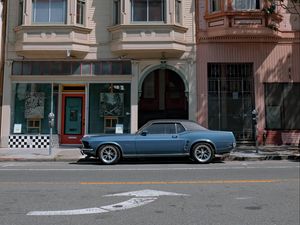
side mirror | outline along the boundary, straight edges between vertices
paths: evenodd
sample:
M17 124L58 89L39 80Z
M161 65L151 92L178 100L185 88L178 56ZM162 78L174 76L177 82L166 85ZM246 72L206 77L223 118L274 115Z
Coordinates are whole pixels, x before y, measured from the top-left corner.
M149 131L142 131L141 134L143 136L147 136L148 132Z

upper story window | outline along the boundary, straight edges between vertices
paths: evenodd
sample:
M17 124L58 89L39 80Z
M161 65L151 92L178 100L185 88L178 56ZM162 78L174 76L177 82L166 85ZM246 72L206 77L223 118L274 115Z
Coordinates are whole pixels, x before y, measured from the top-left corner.
M221 0L210 0L210 6L209 4L210 12L216 12L221 10Z
M84 25L85 21L85 0L77 0L76 9L76 23L79 24Z
M175 0L175 22L177 23L181 23L182 21L182 10L181 12L182 8L182 1L180 0Z
M33 0L32 3L32 17L33 23L56 23L65 24L66 22L66 18L67 12L66 7L67 9L67 0Z
M138 21L136 22L143 21L147 21L145 22L154 21L154 22L161 21L165 21L165 0L131 0L131 15L132 21Z
M119 0L114 0L113 5L113 23L114 25L119 24L120 24L121 20L121 14L120 16L121 8L121 1Z
M233 0L232 3L232 5L233 9L238 10L253 10L260 9L260 0L246 0L248 1L242 0Z
M23 0L19 0L19 10L18 14L19 12L18 16L19 14L18 21L18 25L22 25L23 24L23 20L24 8L24 1Z

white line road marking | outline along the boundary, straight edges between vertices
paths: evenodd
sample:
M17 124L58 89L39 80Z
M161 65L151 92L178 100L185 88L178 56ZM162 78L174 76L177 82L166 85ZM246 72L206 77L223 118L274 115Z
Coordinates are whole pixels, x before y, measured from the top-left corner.
M253 197L238 197L234 199L238 200L244 200L253 199Z
M12 163L7 163L9 164L5 164L0 167L4 168L7 167L12 167L16 165Z
M169 192L168 192L152 190L146 189L148 190L143 190L130 192L118 193L117 194L105 195L106 197L111 196L137 196L134 198L132 198L126 201L115 204L104 206L97 208L90 208L70 210L50 211L32 211L26 214L29 215L33 216L66 215L75 215L92 214L96 214L109 212L118 211L122 210L129 209L145 205L154 201L160 196L186 196L188 195Z

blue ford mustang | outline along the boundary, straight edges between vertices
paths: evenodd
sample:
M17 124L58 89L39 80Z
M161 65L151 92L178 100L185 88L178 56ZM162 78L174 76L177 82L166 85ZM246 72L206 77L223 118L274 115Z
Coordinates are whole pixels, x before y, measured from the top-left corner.
M103 164L115 164L122 158L130 157L169 156L189 156L200 163L208 163L212 161L216 154L222 154L229 153L236 145L236 141L232 132L222 131L215 131L209 130L192 121L186 120L154 120L147 123L134 134L119 134L93 135L87 135L82 138L82 145L81 154L98 158Z

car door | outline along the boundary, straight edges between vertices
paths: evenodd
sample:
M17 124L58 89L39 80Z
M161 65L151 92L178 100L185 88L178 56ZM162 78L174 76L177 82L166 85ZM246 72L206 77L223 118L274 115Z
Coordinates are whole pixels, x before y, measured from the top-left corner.
M136 151L138 155L160 155L164 154L165 155L170 154L174 155L178 154L178 155L183 153L184 146L185 140L181 139L179 134L177 134L176 129L176 123L154 123L149 126L143 129L136 137Z

